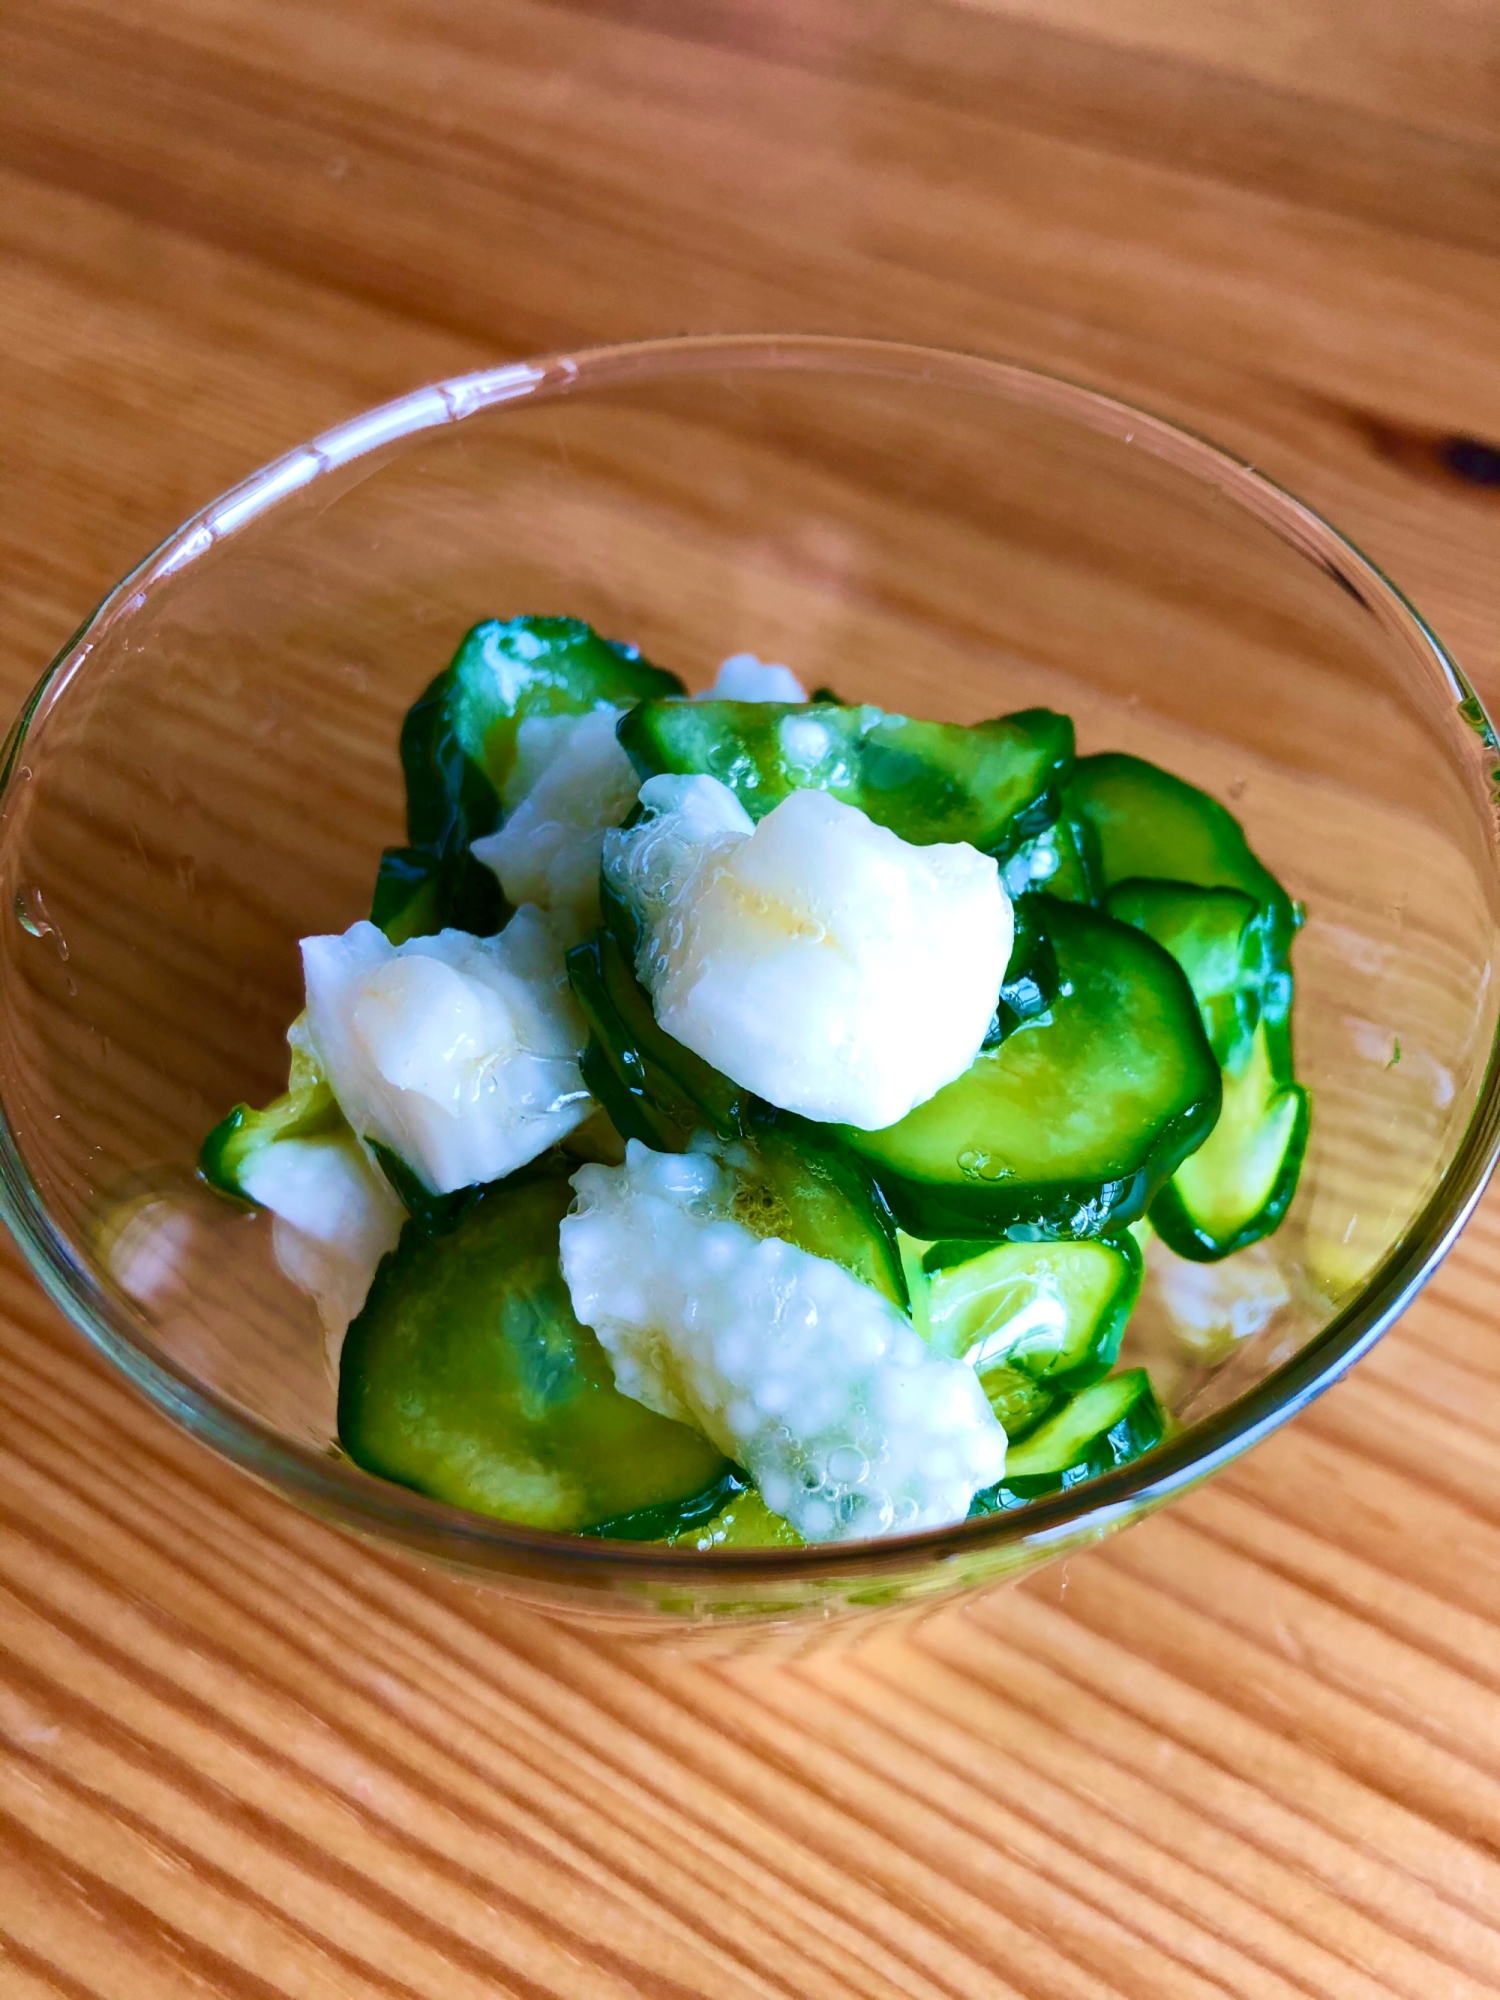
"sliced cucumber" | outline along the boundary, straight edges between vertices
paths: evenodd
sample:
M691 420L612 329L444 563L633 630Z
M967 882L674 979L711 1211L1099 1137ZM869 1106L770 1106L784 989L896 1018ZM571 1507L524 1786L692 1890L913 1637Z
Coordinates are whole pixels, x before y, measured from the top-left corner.
M745 1496L747 1478L732 1465L698 1492L682 1499L633 1510L579 1530L583 1535L601 1539L635 1541L664 1541L672 1543L704 1533L710 1523L723 1520L735 1501Z
M558 1264L558 1231L573 1191L555 1162L477 1191L447 1231L428 1232L408 1225L395 1252L384 1261L343 1348L339 1388L339 1435L346 1451L366 1470L453 1504L542 1528L578 1530L652 1509L698 1501L733 1471L720 1452L695 1430L654 1413L616 1389L611 1363L593 1333L576 1321Z
M1059 989L1056 953L1040 916L1044 906L1037 896L1028 894L1018 897L1014 904L1014 931L1012 948L991 1028L985 1040L985 1047L996 1045L1025 1022L1037 1020L1046 1014Z
M1107 908L1156 937L1182 965L1192 985L1223 1075L1223 1107L1214 1132L1182 1166L1154 1203L1151 1216L1163 1237L1178 1253L1202 1262L1216 1260L1261 1239L1279 1227L1296 1189L1309 1126L1309 1099L1292 1078L1289 1021L1290 976L1270 965L1265 909L1241 891L1132 880L1110 891Z
M1056 1409L1064 1399L1058 1392L1023 1369L999 1365L986 1370L979 1379L993 1411L1011 1443L1022 1440Z
M1105 890L1133 878L1150 878L1204 888L1236 889L1249 896L1264 913L1269 957L1283 963L1298 923L1294 907L1275 877L1255 857L1236 818L1217 801L1198 788L1144 760L1120 753L1106 753L1079 759L1066 792L1066 810L1082 819L1097 843L1101 879Z
M1039 890L1065 901L1090 903L1101 900L1097 845L1086 822L1064 810L1049 828L1024 841L1005 864L1005 879L1008 892L1018 898Z
M975 1498L971 1513L988 1513L1020 1505L1043 1495L1065 1490L1139 1458L1163 1440L1168 1423L1144 1369L1133 1369L1079 1391L1007 1453L1005 1480Z
M842 1126L842 1139L868 1166L902 1228L924 1238L1089 1237L1111 1233L1141 1214L1156 1190L1211 1130L1219 1109L1220 1079L1187 980L1170 956L1150 938L1096 910L1044 898L1042 917L1056 953L1059 989L1049 1012L982 1052L967 1072L893 1126L872 1132Z
M1055 1391L1070 1393L1106 1375L1117 1359L1123 1333L1141 1286L1141 1256L1133 1237L1125 1231L1111 1238L1070 1242L1004 1242L960 1261L949 1261L959 1246L935 1243L927 1254L926 1322L928 1340L946 1354L971 1362L988 1388L988 1373L999 1367L1022 1372Z
M759 819L796 789L823 789L914 844L966 841L986 852L1005 853L1056 818L1059 789L1072 766L1073 734L1069 719L1040 708L970 726L912 720L868 706L717 702L685 704L650 699L621 721L619 739L644 778L665 773L713 775L735 792L752 818Z
M1244 1059L1261 1015L1262 984L1269 969L1263 908L1240 889L1198 888L1175 882L1132 879L1109 890L1105 904L1108 913L1154 937L1182 967L1194 992L1216 1060L1227 1068Z
M1310 1101L1303 1087L1279 1078L1271 1053L1270 1031L1263 1021L1252 1036L1248 1056L1239 1072L1224 1072L1223 1104L1218 1124L1200 1148L1179 1166L1170 1183L1155 1197L1150 1214L1151 1223L1172 1251L1197 1262L1215 1261L1264 1238L1278 1228L1296 1191L1310 1125Z
M577 619L524 617L478 624L463 639L451 663L408 711L401 733L401 758L406 785L408 846L384 852L377 881L371 917L394 943L450 926L489 936L501 927L508 910L495 876L469 853L473 840L496 829L501 817L500 796L515 760L520 722L532 716L583 714L601 705L626 706L647 697L684 692L677 678L643 660L636 649L604 640Z

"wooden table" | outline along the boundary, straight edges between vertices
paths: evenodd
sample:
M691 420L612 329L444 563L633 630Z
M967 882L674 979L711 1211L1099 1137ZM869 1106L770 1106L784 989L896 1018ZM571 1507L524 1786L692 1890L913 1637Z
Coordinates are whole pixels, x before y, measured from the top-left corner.
M151 1416L63 1325L8 1251L2 1265L4 1777L0 1984L8 2000L201 1996L1001 1995L1479 2000L1500 1982L1500 1203L1490 1200L1425 1298L1355 1375L1282 1436L1178 1509L1025 1587L842 1656L712 1665L579 1637L354 1546L264 1496ZM176 520L272 453L409 384L529 350L681 329L784 327L903 335L1043 362L1174 413L1251 456L1330 514L1406 585L1492 697L1500 698L1500 421L1500 10L1489 0L1259 0L1232 8L1154 0L322 0L10 0L4 56L8 91L4 702L11 706L99 593Z

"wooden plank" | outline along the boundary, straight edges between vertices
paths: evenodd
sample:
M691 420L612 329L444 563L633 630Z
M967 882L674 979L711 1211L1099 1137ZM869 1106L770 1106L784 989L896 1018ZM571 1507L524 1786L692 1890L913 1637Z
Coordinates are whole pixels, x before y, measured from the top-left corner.
M1164 1517L976 1608L793 1663L700 1660L582 1635L339 1538L226 1471L151 1415L62 1325L8 1250L0 1259L0 1982L8 1996L345 1995L1082 1996L1474 1996L1500 1988L1500 1197L1489 1198L1436 1282L1368 1361L1295 1426ZM1156 0L922 0L871 9L846 0L581 0L575 5L256 0L16 0L3 27L8 89L0 344L7 365L0 677L12 703L98 594L183 515L279 449L416 382L539 348L688 328L792 326L932 340L1051 365L1196 424L1306 493L1401 580L1490 693L1500 697L1500 510L1445 441L1500 438L1500 27L1486 5L1169 7ZM351 774L347 811L384 810L375 769Z

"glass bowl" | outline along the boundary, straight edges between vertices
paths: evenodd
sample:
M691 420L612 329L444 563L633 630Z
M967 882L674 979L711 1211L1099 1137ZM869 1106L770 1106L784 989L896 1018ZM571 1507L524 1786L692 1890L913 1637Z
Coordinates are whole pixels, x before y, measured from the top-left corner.
M198 515L113 591L45 675L12 731L4 760L0 961L0 1203L33 1268L61 1308L163 1413L217 1453L316 1515L564 1615L649 1631L821 1621L967 1590L1075 1550L1185 1491L1298 1411L1377 1339L1435 1267L1476 1200L1496 1155L1497 746L1459 670L1401 595L1325 522L1243 464L1167 423L1077 386L990 360L882 343L774 336L668 340L510 365L421 390L294 450ZM1072 713L1082 748L1142 752L1222 796L1309 915L1296 948L1298 1066L1314 1097L1312 1140L1297 1202L1274 1239L1222 1267L1186 1266L1156 1250L1125 1358L1146 1362L1182 1429L1137 1464L1026 1509L919 1536L803 1550L706 1553L572 1538L469 1514L365 1475L337 1449L333 1378L314 1308L277 1270L267 1221L218 1202L192 1175L198 1140L233 1101L269 1099L285 1082L285 1028L301 1005L297 940L366 915L378 850L403 836L397 734L402 713L476 619L523 612L577 614L702 686L733 651L789 662L804 681L919 715L965 721L1040 702Z

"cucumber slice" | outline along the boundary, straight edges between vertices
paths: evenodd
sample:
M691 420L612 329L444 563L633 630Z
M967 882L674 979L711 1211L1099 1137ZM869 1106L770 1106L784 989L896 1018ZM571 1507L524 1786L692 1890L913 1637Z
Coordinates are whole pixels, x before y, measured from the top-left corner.
M732 1466L698 1492L678 1501L666 1502L630 1511L578 1531L588 1537L611 1540L676 1542L703 1533L710 1522L722 1520L736 1498L745 1495L746 1477Z
M994 1018L983 1045L993 1047L1027 1021L1037 1020L1047 1013L1059 987L1056 954L1041 918L1042 903L1034 894L1019 896L1013 904L1014 932L1012 947Z
M868 706L719 702L684 704L650 699L622 719L618 737L643 778L664 773L712 775L733 790L753 819L760 819L795 789L823 789L914 844L965 841L986 852L1005 853L1056 818L1059 790L1073 763L1072 721L1038 708L970 726L912 720Z
M463 639L449 667L433 681L406 715L401 734L401 759L406 785L408 846L386 850L378 875L371 916L394 944L450 926L489 936L500 928L508 911L495 876L470 855L471 842L499 826L502 792L515 760L520 722L532 716L585 713L601 705L625 706L648 697L683 693L677 678L643 660L636 649L604 640L576 619L522 617L478 624Z
M1147 936L1093 909L1038 898L1057 957L1058 992L1049 1012L982 1052L967 1072L893 1126L872 1132L841 1126L842 1140L868 1167L903 1229L925 1238L1094 1237L1115 1231L1141 1213L1155 1192L1212 1128L1219 1109L1220 1079L1187 980L1170 956Z
M1079 759L1066 791L1065 808L1089 827L1097 844L1102 885L1107 889L1133 878L1152 878L1204 888L1232 888L1249 896L1264 916L1268 957L1283 964L1298 923L1294 907L1275 877L1255 857L1236 818L1208 794L1148 762L1122 753L1106 753Z
M267 1148L279 1140L334 1134L348 1129L328 1083L318 1076L298 1085L259 1111L241 1102L209 1132L200 1149L198 1165L205 1181L219 1192L241 1201L250 1201L244 1179Z
M1214 1131L1156 1199L1151 1217L1170 1247L1196 1261L1214 1261L1259 1240L1278 1228L1295 1193L1309 1128L1309 1098L1291 1076L1288 1007L1290 976L1269 970L1265 911L1240 890L1191 888L1164 882L1130 881L1109 892L1107 908L1156 937L1187 972L1223 1073L1223 1108Z
M584 1078L624 1136L638 1138L655 1150L681 1152L706 1132L730 1143L722 1155L739 1180L734 1216L760 1236L775 1236L839 1265L906 1312L908 1292L890 1210L867 1172L827 1140L825 1129L770 1107L740 1089L662 1030L616 936L602 929L568 954L569 974L592 1033L583 1063Z
M1009 1242L988 1246L964 1261L947 1261L958 1246L936 1243L927 1254L926 1317L929 1341L943 1352L973 1364L989 1392L989 1374L998 1368L1023 1373L1055 1392L1071 1393L1106 1375L1117 1359L1123 1333L1141 1287L1141 1253L1129 1233L1104 1239L1046 1243Z
M1200 1148L1183 1163L1152 1203L1150 1221L1171 1250L1198 1262L1217 1261L1264 1238L1278 1228L1296 1191L1310 1125L1310 1099L1302 1086L1281 1080L1271 1052L1270 1030L1264 1022L1255 1030L1242 1070L1223 1074L1223 1104L1218 1124Z
M449 1229L430 1233L408 1225L395 1252L384 1261L343 1348L339 1388L339 1436L350 1456L367 1470L452 1504L540 1527L575 1531L654 1508L695 1501L733 1471L720 1452L695 1430L654 1413L617 1390L611 1365L593 1332L577 1323L558 1265L558 1228L573 1191L555 1162L478 1190Z
M1163 1441L1168 1423L1144 1369L1133 1369L1079 1391L1008 1452L1005 1478L998 1486L976 1496L970 1513L989 1513L1023 1504L1042 1495L1066 1490L1134 1460Z
M1065 810L1050 827L1023 842L1006 863L1005 880L1008 891L1017 899L1032 891L1042 891L1064 901L1091 903L1100 901L1100 874L1096 842L1085 822Z
M986 1370L979 1379L994 1413L1012 1444L1026 1437L1057 1409L1063 1399L1059 1393L1023 1369L1000 1365Z
M1260 1018L1262 985L1268 969L1265 926L1262 908L1245 892L1227 888L1197 888L1174 882L1133 879L1110 889L1104 903L1108 913L1154 937L1182 967L1194 992L1216 1060L1226 1069L1244 1061Z

